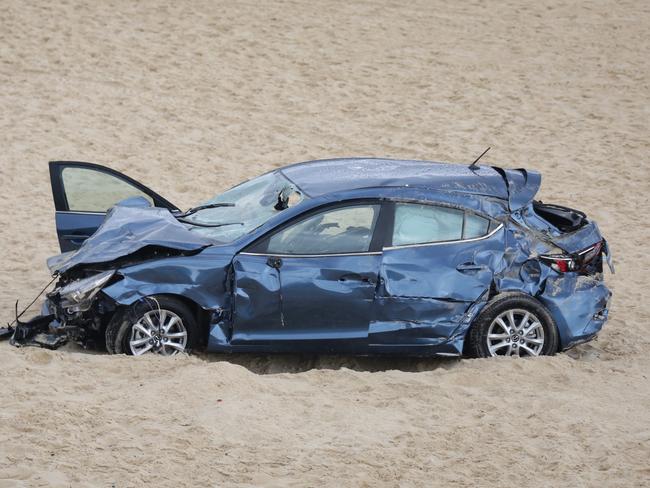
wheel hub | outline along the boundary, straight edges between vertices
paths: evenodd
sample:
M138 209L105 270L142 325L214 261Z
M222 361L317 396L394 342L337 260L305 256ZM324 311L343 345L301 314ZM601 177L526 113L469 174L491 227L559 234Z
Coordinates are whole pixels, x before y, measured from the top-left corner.
M544 330L541 321L532 313L523 309L513 309L500 313L490 324L487 335L487 346L491 356L503 355L508 356L536 356L542 353L544 342Z
M172 311L157 309L146 313L136 322L132 325L129 345L133 355L141 355L148 352L158 353L164 355L174 355L180 352L184 352L187 344L187 331L180 317Z

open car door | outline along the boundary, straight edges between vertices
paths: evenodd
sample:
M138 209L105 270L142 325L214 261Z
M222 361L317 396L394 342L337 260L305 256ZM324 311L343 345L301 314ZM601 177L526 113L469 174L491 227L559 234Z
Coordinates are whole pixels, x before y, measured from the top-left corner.
M62 252L77 250L84 241L94 233L104 220L107 210L117 203L125 199L135 197L143 197L154 206L168 209L172 211L178 211L177 207L147 187L127 176L104 166L85 162L55 161L49 163L50 174L53 196L56 212L56 226L59 243Z

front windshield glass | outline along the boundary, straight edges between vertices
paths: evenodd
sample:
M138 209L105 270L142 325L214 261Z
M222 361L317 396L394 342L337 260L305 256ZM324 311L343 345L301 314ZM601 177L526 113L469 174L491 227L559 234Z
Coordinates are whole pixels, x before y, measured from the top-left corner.
M301 191L279 172L272 172L247 181L199 205L201 206L215 204L234 204L234 205L202 209L184 218L183 221L190 224L190 230L196 232L223 243L231 242L255 229L286 208L292 207L300 202L305 198Z

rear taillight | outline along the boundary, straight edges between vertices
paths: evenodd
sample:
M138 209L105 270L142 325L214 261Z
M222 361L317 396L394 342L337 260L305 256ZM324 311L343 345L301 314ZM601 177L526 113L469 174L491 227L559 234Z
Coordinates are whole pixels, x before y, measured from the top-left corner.
M561 256L540 256L540 258L554 270L560 273L564 273L575 270L577 265L576 262L573 258Z
M575 271L582 272L588 272L588 265L601 256L603 245L603 240L574 255L543 255L539 258L558 273L563 273Z
M603 246L603 241L601 241L596 244L584 250L579 253L579 259L582 266L584 266L588 264L595 259L600 256Z

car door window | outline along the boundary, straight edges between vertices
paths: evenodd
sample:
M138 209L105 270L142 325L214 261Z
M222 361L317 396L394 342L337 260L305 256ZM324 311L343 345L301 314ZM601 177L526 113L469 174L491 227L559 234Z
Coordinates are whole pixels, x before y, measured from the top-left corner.
M274 234L268 241L267 252L274 254L291 254L302 255L325 254L352 253L367 252L370 246L375 226L379 213L380 205L356 205L323 211L309 217Z
M70 211L92 212L105 212L116 203L125 199L138 196L143 197L153 204L153 199L148 195L129 183L110 174L92 169L76 167L65 167L62 171L62 177L66 200Z
M487 234L490 223L488 219L481 217L477 215L466 212L465 215L465 219L463 237L465 239L474 238L483 236Z
M420 204L409 204L397 203L395 209L395 220L393 234L393 246L399 246L443 241L460 240L462 236L464 212L456 209Z
M392 246L400 246L462 240L485 236L488 232L490 227L490 220L468 211L440 206L424 204L398 203L395 206L395 215L392 240Z

